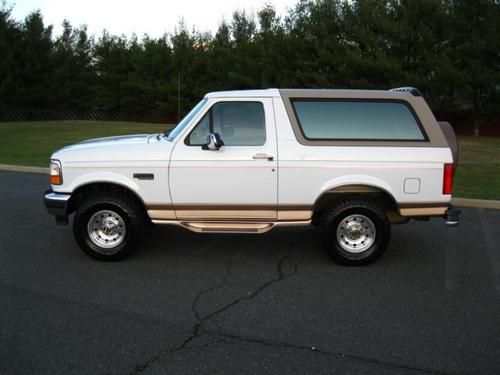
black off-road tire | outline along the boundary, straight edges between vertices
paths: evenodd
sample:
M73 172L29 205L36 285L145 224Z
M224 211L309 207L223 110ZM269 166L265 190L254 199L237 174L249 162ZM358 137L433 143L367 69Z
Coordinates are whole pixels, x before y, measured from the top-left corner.
M144 230L145 221L143 211L136 202L125 197L110 193L97 193L84 198L79 202L79 206L75 214L73 225L73 234L80 248L88 255L98 260L111 261L121 260L132 253L138 244ZM109 246L104 238L108 238L112 245L114 241L111 235L107 235L98 228L103 228L102 220L109 220L108 224L112 226L112 229L117 231L116 235L120 240L116 242L116 246L109 248L102 247ZM89 225L94 225L98 227L93 230L89 229ZM89 221L94 217L96 220L89 224ZM104 246L98 246L102 242ZM99 232L103 237L99 237Z
M360 199L352 199L341 202L324 213L320 225L320 233L322 246L329 256L335 261L341 264L352 266L359 266L368 264L373 262L383 254L389 244L391 232L391 226L383 209L373 202L367 199L358 198Z

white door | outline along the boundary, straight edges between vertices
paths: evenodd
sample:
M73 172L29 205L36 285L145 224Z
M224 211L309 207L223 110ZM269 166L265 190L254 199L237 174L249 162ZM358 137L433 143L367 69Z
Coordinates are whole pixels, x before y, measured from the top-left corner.
M276 135L272 99L268 98L257 99L251 98L243 100L214 100L200 120L177 140L172 153L169 174L171 197L178 219L263 220L275 220L277 216L277 154ZM224 145L217 150L204 150L202 146L210 133L218 133Z

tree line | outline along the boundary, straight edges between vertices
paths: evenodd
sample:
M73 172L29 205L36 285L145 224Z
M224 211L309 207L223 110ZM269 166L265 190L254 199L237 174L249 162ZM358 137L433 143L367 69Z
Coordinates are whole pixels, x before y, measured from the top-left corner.
M0 4L0 112L10 110L29 111L58 110L121 110L161 119L172 119L183 114L208 91L276 87L385 89L401 86L419 87L435 111L451 116L469 113L477 124L500 113L500 4L493 0L301 0L285 15L279 18L272 5L266 5L252 17L244 11L235 11L231 19L221 23L214 34L189 29L180 21L174 32L158 37L112 35L105 31L99 36L90 36L85 26L76 27L64 20L61 35L54 35L52 25L45 25L41 11L35 11L19 22L12 17L12 8L4 2Z

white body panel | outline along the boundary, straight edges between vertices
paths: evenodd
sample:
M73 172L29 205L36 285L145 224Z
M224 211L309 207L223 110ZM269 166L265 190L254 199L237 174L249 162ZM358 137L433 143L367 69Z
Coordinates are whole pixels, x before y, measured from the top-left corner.
M210 98L205 110L195 118L192 125L186 129L184 133L179 136L172 153L170 168L171 194L174 206L179 205L276 205L278 199L277 192L277 151L275 126L272 100L268 98L254 99L255 98L244 99L263 103L266 122L266 140L263 146L224 146L218 150L203 150L198 146L189 146L184 143L184 139L190 132L197 122L215 102L221 102ZM273 160L259 159L253 159L256 154L265 154L270 156ZM232 103L242 99L231 99Z
M52 158L61 160L63 167L63 185L52 185L52 189L56 192L72 192L80 187L90 183L106 183L117 184L128 188L137 194L145 203L154 204L171 204L168 180L168 169L172 147L172 143L157 135L144 135L142 136L105 138L84 142L66 147L53 154ZM154 180L138 180L133 177L133 173L154 173Z

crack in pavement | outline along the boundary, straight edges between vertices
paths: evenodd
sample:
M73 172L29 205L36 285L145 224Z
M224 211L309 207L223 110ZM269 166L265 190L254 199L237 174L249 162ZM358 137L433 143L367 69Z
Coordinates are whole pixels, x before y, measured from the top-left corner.
M370 363L396 369L415 371L428 374L450 375L450 373L439 370L429 369L411 366L393 362L376 359L377 358L366 357L340 352L332 352L320 349L316 347L299 345L271 340L261 339L221 332L219 329L217 332L205 331L206 334L210 334L217 335L228 340L237 340L242 342L251 343L280 348L288 348L297 350L310 351L316 354L339 358L350 359L365 363ZM220 340L197 346L195 347L206 347L224 342L221 338Z
M224 287L229 285L229 282L228 282L230 274L230 270L232 265L232 261L230 259L226 264L225 274L222 283L204 290L198 294L196 296L192 304L191 309L199 323L205 319L205 317L201 317L199 312L197 308L197 305L201 297L204 295L220 289Z
M243 301L251 300L260 294L264 290L276 283L282 281L296 273L298 269L298 265L293 261L293 270L288 273L284 271L284 266L287 261L291 260L294 247L301 241L307 230L302 230L299 236L289 243L287 253L279 259L276 269L278 276L275 278L267 281L245 296L236 299L216 310L204 316L200 316L198 309L196 307L201 296L219 289L229 284L230 269L232 265L231 261L226 262L226 271L222 283L216 285L208 288L198 293L193 301L191 308L195 317L198 321L195 325L190 336L176 347L169 349L163 350L158 353L141 365L137 365L131 374L137 374L142 372L165 356L183 350L192 341L204 333L202 330L204 324L213 318ZM216 343L208 343L201 346L209 346ZM216 324L217 328L221 328Z

